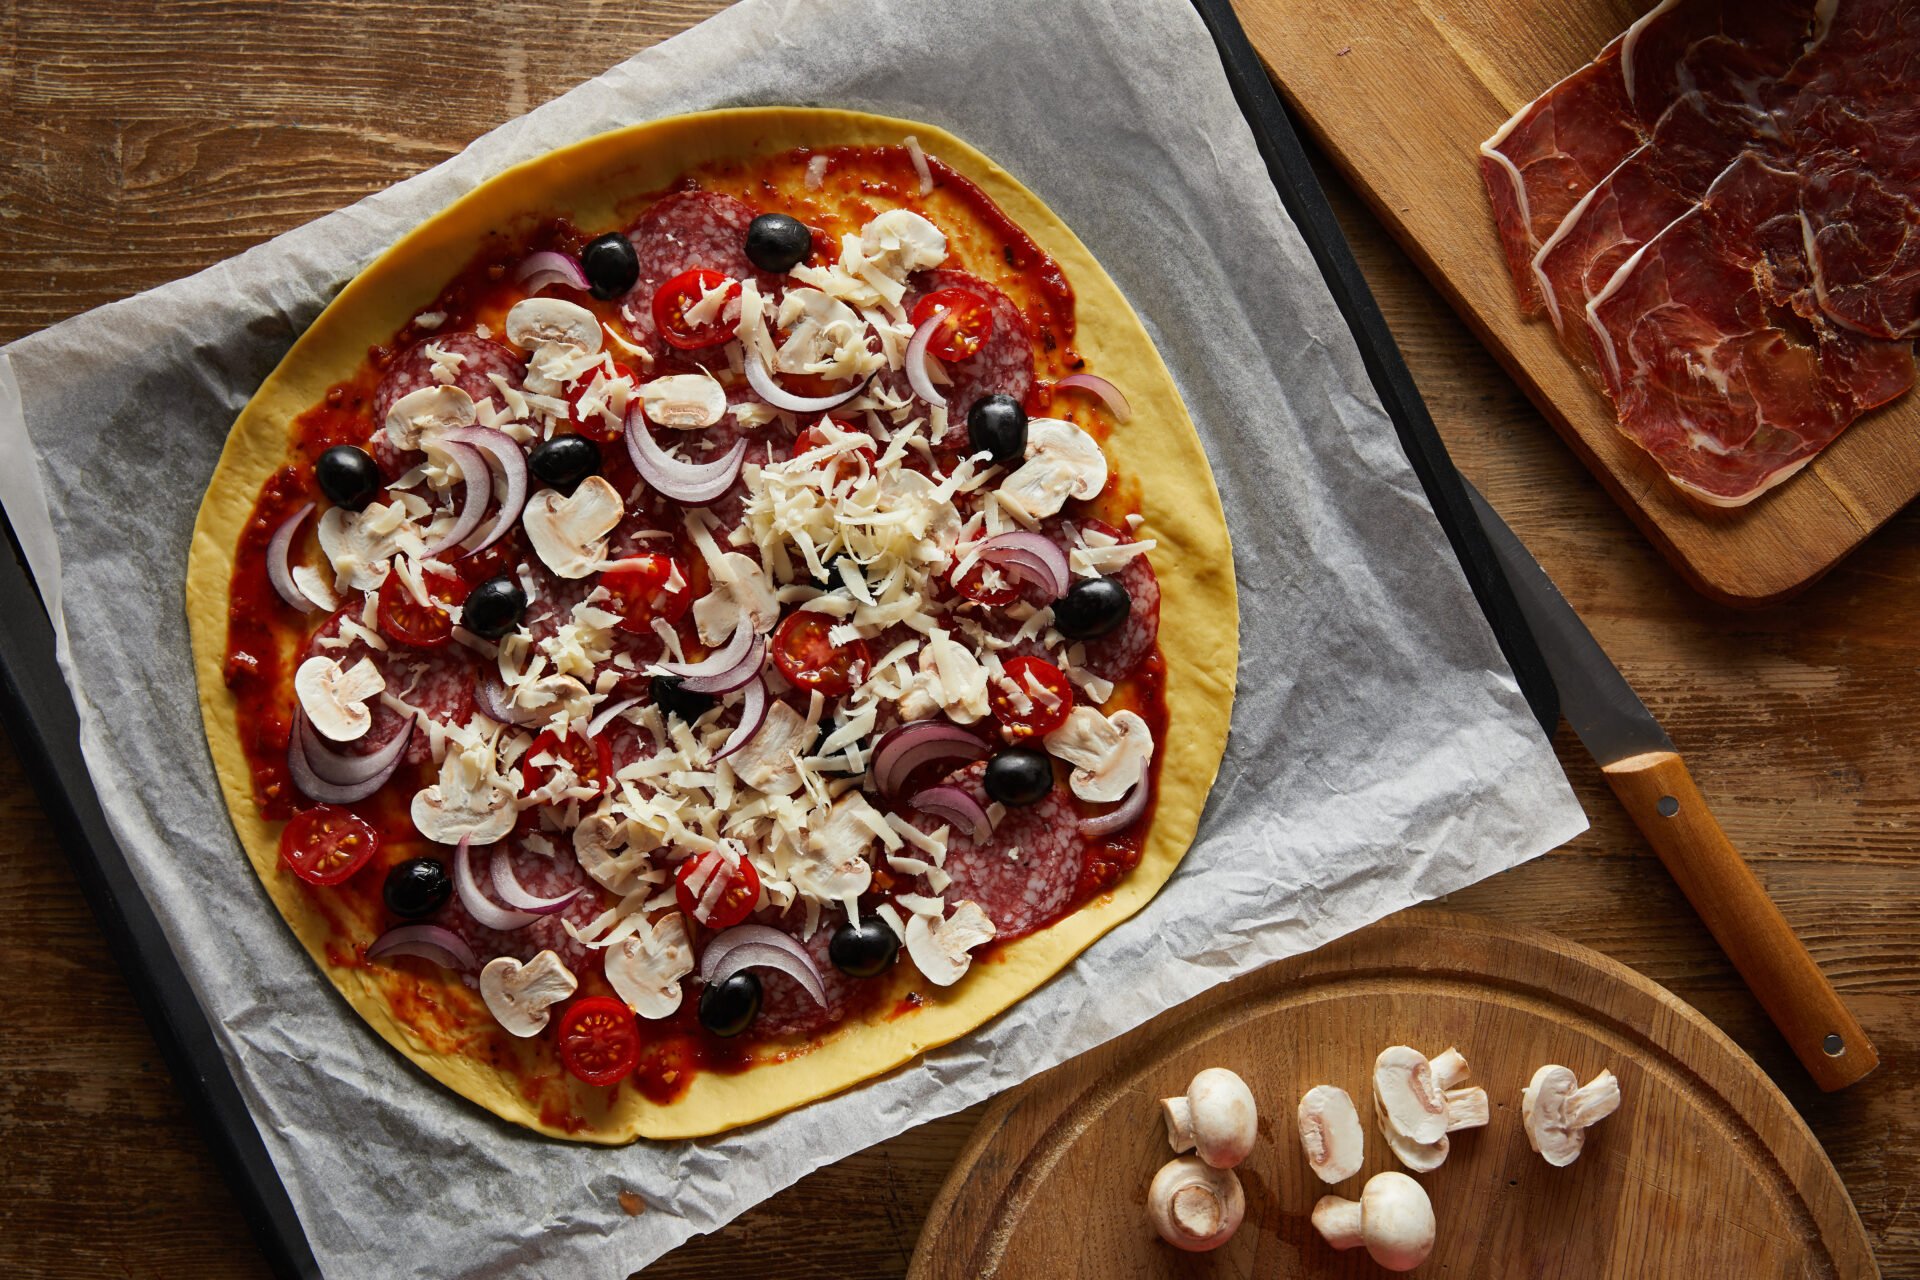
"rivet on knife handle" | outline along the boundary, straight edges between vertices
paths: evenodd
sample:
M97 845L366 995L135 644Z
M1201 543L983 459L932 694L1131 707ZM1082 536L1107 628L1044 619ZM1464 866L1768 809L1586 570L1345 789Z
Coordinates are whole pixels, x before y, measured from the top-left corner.
M1649 752L1603 766L1609 784L1817 1084L1829 1092L1855 1083L1878 1066L1878 1054L1840 997L1712 815L1678 753Z

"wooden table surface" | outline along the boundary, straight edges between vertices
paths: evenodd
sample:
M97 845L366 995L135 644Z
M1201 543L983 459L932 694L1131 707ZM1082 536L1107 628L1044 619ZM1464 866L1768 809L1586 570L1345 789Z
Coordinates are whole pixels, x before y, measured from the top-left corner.
M1594 828L1565 848L1450 898L1448 906L1551 929L1629 963L1699 1007L1755 1057L1800 1108L1847 1183L1888 1276L1920 1276L1920 777L1914 748L1920 700L1920 513L1909 510L1798 602L1757 613L1732 613L1689 593L1459 324L1352 194L1328 179L1359 258L1455 457L1540 558L1685 752L1719 816L1875 1039L1886 1065L1865 1083L1834 1097L1814 1091L1566 730L1556 744ZM621 5L365 0L150 3L0 0L0 342L206 266L440 161L483 132L719 8L719 0L631 0ZM11 751L0 745L0 1166L0 1273L39 1277L257 1277L267 1270L178 1097ZM903 1273L927 1207L974 1120L971 1112L933 1123L829 1168L660 1261L649 1277L885 1277Z

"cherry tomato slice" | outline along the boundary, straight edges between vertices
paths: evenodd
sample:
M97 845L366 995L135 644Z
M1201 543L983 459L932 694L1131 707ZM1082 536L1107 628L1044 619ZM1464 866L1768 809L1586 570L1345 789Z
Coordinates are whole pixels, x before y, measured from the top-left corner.
M1042 659L1023 655L1003 662L1004 672L1024 695L1024 706L997 680L991 684L990 705L995 718L1003 725L1003 736L1012 741L1043 737L1063 725L1074 705L1073 689L1067 677L1058 667ZM1032 690L1033 683L1052 696L1052 703Z
M611 606L623 616L618 628L633 633L651 633L653 619L674 623L686 614L692 603L692 588L686 569L676 557L661 553L638 553L612 563L603 570L598 580L612 595Z
M864 458L869 468L877 462L879 455L878 444L869 438L868 443L853 446L850 450L840 453L824 464L836 480L858 475L856 459ZM827 432L817 423L800 432L794 441L790 457L796 457L830 444ZM841 432L865 436L864 429L838 419L830 419L832 426Z
M299 879L318 886L337 885L350 877L371 859L380 847L380 838L374 826L350 811L324 805L298 812L281 832L280 857Z
M634 1070L642 1049L635 1014L622 1000L606 996L589 996L574 1001L560 1017L556 1039L562 1063L571 1074L588 1085L604 1087L616 1084Z
M731 338L737 329L737 321L730 322L718 317L703 324L690 324L685 313L700 301L705 292L729 283L729 278L717 271L695 268L669 280L654 295L651 306L655 326L664 340L676 348L690 350L717 345ZM726 295L730 299L739 293L739 283L732 282Z
M871 656L864 640L856 639L845 645L833 645L828 634L838 621L822 613L810 611L796 611L785 618L774 633L772 644L773 658L781 673L794 685L830 696L844 695L866 678Z
M732 927L744 921L757 904L761 886L757 871L744 856L731 868L721 853L710 851L687 858L676 872L676 899L681 911L708 928L718 930ZM703 901L710 904L706 910L700 909ZM698 883L698 892L689 886Z
M624 420L616 416L616 421L610 426L604 414L597 411L583 415L579 405L590 390L604 382L608 376L603 366L594 370L590 376L582 379L564 393L570 419L577 433L603 443L616 441L622 437L624 430ZM630 387L638 387L638 378L628 366L616 363L614 367L614 378L628 382Z
M552 777L558 762L563 760L569 765L580 784L604 792L613 780L610 744L605 738L590 738L582 734L570 734L563 739L548 729L535 738L521 758L519 765L523 781L523 794L530 794L543 788ZM538 763L545 758L553 763Z
M1021 597L1021 587L1008 576L1004 569L976 560L967 572L951 582L953 589L965 598L985 605L996 606L1010 603ZM996 587L987 585L985 575L991 571L1002 585Z
M946 288L927 294L913 308L910 319L915 330L937 315L944 318L929 337L927 350L942 360L957 361L973 356L992 335L994 328L993 312L988 303L976 294L962 288Z
M471 588L468 582L449 574L427 573L424 578L428 594L435 603L430 606L422 605L397 572L390 572L378 592L378 619L380 631L391 639L411 647L431 649L443 647L451 640L452 620L446 606L462 604Z
M451 563L462 579L471 586L495 577L512 574L515 563L521 556L521 545L516 538L509 536L497 541L480 552L464 555Z

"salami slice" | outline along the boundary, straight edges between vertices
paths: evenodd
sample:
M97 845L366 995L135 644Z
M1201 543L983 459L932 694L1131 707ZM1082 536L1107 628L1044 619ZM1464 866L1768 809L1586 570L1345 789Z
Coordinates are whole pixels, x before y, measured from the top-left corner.
M474 654L458 644L438 649L411 649L393 642L386 651L373 649L357 637L346 647L326 647L320 642L340 636L342 622L349 618L359 621L361 607L358 600L331 616L311 637L300 661L318 655L330 658L348 667L367 657L386 679L386 691L422 711L439 723L464 724L475 714L473 691L481 672ZM373 721L366 735L338 749L348 754L367 754L387 744L408 725L409 717L378 698L369 703ZM419 734L407 748L406 763L424 763L431 754L425 736Z
M842 912L826 911L815 934L802 944L813 958L821 976L827 1002L823 1008L798 983L778 971L762 968L752 970L762 985L761 1011L754 1025L754 1034L766 1036L812 1036L849 1016L872 980L853 979L832 965L828 952L832 933L845 918ZM759 920L797 936L805 915L797 910L786 917Z
M426 349L430 346L460 357L462 361L452 383L477 401L490 397L498 403L501 396L490 375L497 374L517 389L525 376L525 364L512 348L469 331L437 335L417 343L393 360L375 393L371 452L387 476L396 476L419 458L416 452L397 449L387 438L383 427L392 404L408 393L440 384L434 374L435 366Z
M759 272L745 253L746 233L756 214L752 207L733 197L703 190L673 193L648 208L627 233L636 250L640 274L621 306L636 345L649 349L656 359L656 372L671 372L693 367L691 355L665 344L656 330L651 309L652 300L662 285L685 272L696 268L716 271L735 279L756 278L764 291L772 291L778 279Z
M998 939L1018 938L1050 924L1069 907L1084 861L1084 842L1078 829L1078 816L1064 789L1059 786L1034 805L1009 809L985 841L976 844L967 833L950 828L944 870L953 878L943 894L949 905L972 899L996 925ZM948 781L966 788L984 805L988 800L982 785L985 764L975 764L953 775ZM924 814L908 814L910 822L929 834L942 824Z
M563 908L520 929L501 931L483 925L466 910L457 892L430 921L457 934L471 946L481 968L492 958L505 955L524 962L542 950L553 950L577 978L602 966L604 952L583 946L568 934L562 921L571 921L577 928L586 926L609 905L606 895L579 867L563 837L558 837L553 859L510 843L512 866L522 886L538 897L555 897L579 886L584 890ZM472 851L472 871L485 899L503 907L492 889L490 869L495 845ZM478 969L461 977L471 987L478 987ZM453 850L443 849L434 852L451 866Z
M909 310L926 294L940 289L960 287L987 300L993 319L992 335L968 359L942 363L949 382L943 389L951 423L962 426L974 401L989 394L1007 394L1024 403L1034 384L1032 342L1025 318L1011 299L994 285L970 273L950 268L925 273L902 301Z

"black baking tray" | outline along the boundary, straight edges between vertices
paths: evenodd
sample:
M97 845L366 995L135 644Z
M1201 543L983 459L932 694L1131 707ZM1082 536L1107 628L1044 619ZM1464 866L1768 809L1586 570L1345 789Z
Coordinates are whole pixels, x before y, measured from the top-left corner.
M215 1040L209 1023L110 831L80 753L76 709L56 663L53 631L9 528L8 554L0 557L0 717L179 1088L272 1268L281 1276L310 1277L320 1273L290 1201ZM1227 0L1193 0L1215 41L1235 96L1250 126L1286 210L1295 221L1358 343L1365 369L1532 710L1549 735L1558 719L1557 694L1445 449L1322 191L1294 127Z

